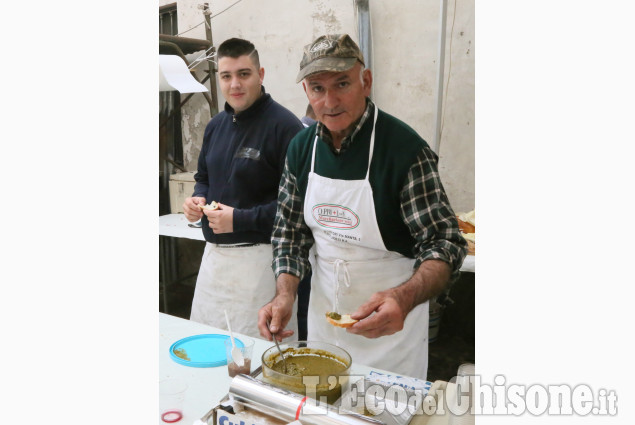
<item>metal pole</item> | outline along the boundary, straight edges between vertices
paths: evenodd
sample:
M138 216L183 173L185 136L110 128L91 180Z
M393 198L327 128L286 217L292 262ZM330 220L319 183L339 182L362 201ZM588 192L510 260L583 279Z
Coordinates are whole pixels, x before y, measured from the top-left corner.
M369 5L369 0L355 0L355 4L357 17L358 32L359 46L365 61L365 68L372 71L372 38ZM373 97L374 87L371 87L371 100Z
M446 29L447 7L447 0L441 0L440 26L439 37L438 65L437 76L436 116L434 138L432 149L438 155L440 151L441 131L443 93L444 73L445 51Z
M213 62L208 60L209 73L210 81L210 88L211 98L213 102L213 105L210 105L210 113L211 117L215 116L218 112L218 99L215 74L216 72L215 66ZM210 53L215 53L215 48L213 42L211 26L211 17L210 19L211 11L209 8L209 3L204 3L203 9L203 13L205 18L206 24L206 35L208 40L212 46Z

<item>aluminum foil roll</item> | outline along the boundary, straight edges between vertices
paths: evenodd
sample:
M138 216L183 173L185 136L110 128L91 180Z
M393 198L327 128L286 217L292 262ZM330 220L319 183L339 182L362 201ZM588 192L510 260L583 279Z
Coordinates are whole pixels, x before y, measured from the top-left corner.
M232 381L228 393L237 401L252 409L290 423L296 419L296 413L303 400L304 396L276 387L245 375L237 375ZM299 419L303 424L324 425L335 425L339 424L352 425L383 425L384 422L352 412L344 411L334 406L323 403L318 404L309 402L304 404Z

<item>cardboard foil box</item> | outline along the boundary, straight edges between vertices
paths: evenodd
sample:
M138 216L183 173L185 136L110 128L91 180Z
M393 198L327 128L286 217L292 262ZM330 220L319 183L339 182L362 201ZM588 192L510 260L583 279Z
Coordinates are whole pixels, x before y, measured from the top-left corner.
M169 185L170 203L171 213L183 213L183 204L186 198L191 197L194 191L195 182L194 177L195 172L193 170L192 172L188 172L173 174L170 176Z

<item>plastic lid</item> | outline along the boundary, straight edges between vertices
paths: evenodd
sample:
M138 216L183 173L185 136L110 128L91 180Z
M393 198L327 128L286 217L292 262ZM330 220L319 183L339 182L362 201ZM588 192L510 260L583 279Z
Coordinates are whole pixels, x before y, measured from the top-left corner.
M183 365L193 367L213 367L222 366L227 364L227 358L225 348L224 341L230 338L228 335L214 334L201 334L184 338L176 342L170 346L170 357L176 362ZM237 347L241 348L245 345L240 339L234 338Z

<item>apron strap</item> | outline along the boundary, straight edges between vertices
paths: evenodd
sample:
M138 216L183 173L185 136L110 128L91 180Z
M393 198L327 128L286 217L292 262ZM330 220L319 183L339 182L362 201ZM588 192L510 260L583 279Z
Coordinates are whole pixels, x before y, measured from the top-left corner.
M367 173L364 180L368 181L369 177L370 167L372 159L374 149L375 135L375 128L378 115L378 110L377 106L375 106L373 122L373 127L371 135L369 152L369 156ZM317 125L316 127L316 131L313 146L310 172L312 173L314 172L314 168L317 140L318 142Z
M346 265L346 261L340 259L336 259L334 263L334 270L335 292L335 302L334 311L339 313L339 304L340 282L340 269L343 268L344 272L344 283L346 287L350 287L350 276Z
M314 167L316 151L316 147L318 139L317 129L317 125L316 127L316 130L313 147L312 153L311 166L310 172L313 173L314 171Z
M376 105L375 108L373 122L373 127L371 135L369 153L368 168L367 173L365 179L367 181L369 180L369 176L370 168L371 163L373 154L375 138L375 127L378 115L378 108Z

